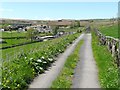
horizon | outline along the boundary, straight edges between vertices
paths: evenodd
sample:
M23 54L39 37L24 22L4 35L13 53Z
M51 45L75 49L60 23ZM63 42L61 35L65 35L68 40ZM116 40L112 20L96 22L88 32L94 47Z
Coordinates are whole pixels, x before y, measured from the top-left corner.
M64 19L66 18L62 19L63 18L59 19L47 19L49 20L41 19L30 19L18 18L0 18L0 20L24 20L28 21L26 20L30 21L28 20L35 21L51 21L64 20L105 20L114 19L112 18L95 18L91 19L93 18L89 19ZM113 18L116 19L118 17Z

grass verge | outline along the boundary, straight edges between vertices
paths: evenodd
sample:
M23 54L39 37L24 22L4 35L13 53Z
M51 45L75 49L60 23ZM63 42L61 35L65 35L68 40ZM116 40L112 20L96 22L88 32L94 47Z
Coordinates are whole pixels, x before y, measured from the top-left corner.
M98 39L94 32L92 32L92 47L95 59L99 70L99 78L100 84L102 88L118 88L118 78L119 80L118 73L118 69L114 62L114 58L112 57L110 52L108 50L106 46L102 46L101 44L101 47L98 43Z
M74 70L76 66L79 59L79 52L80 48L83 43L83 40L81 40L78 44L74 51L67 59L63 68L61 72L55 81L53 81L51 88L70 88L72 84L72 80L74 72Z
M73 44L71 43L81 34L79 33L75 33L77 34L68 35L52 40L45 41L44 43L42 42L38 44L40 46L38 47L36 47L37 44L32 44L35 46L31 47L28 47L28 45L25 45L28 50L31 48L33 49L32 53L27 52L19 53L17 57L12 59L13 58L9 59L10 58L8 55L8 58L3 60L2 69L2 86L4 90L24 90L28 88L28 86L34 78L35 77L40 74L44 72L47 68L51 66L51 65L56 59L54 58L61 53L66 49L69 44ZM40 47L40 49L38 48ZM22 47L23 49L23 46Z

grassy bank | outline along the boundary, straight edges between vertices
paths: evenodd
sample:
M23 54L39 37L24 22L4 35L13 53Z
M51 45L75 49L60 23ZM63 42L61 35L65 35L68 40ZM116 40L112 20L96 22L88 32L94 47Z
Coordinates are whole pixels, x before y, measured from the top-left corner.
M118 86L118 79L119 79L118 75L118 71L117 67L114 63L114 59L111 54L108 50L106 46L99 45L98 42L99 44L97 36L96 37L94 32L92 32L92 47L95 59L99 70L99 78L100 84L102 88L117 88Z
M72 84L72 80L74 72L74 70L76 66L79 59L79 52L80 48L83 43L83 40L81 40L77 46L74 51L67 59L65 63L64 67L61 72L57 78L52 84L51 88L70 88Z
M44 72L51 64L52 63L55 61L55 57L59 54L63 52L69 44L71 44L80 34L81 33L77 33L75 34L69 35L54 39L55 40L48 40L50 41L42 42L37 44L33 44L33 47L29 47L26 45L20 48L22 48L26 46L26 49L28 49L28 51L32 48L32 53L27 52L19 53L17 57L13 59L11 57L11 60L5 59L2 66L2 76L3 74L2 81L2 87L6 90L8 90L10 88L12 90L22 90L27 89L28 84L33 80L35 76L40 74ZM13 50L19 48L17 47L15 48L11 48L8 50ZM34 46L36 45L39 45L39 47ZM3 52L6 53L8 52Z

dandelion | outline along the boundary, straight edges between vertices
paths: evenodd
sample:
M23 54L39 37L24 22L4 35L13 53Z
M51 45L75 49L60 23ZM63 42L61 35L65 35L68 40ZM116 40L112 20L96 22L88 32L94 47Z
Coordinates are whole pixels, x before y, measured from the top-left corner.
M14 84L16 81L17 80L14 80Z
M5 83L3 86L6 87Z
M9 83L9 80L5 81L8 83Z
M4 76L4 81L6 79Z
M17 87L21 86L19 85L18 83Z

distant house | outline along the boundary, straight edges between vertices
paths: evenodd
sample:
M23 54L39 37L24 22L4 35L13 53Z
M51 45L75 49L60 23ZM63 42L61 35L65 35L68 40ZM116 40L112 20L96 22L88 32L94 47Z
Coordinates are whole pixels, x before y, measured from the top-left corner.
M57 33L59 36L66 34L65 33L65 31L61 31Z
M52 30L50 26L44 25L36 25L32 26L26 27L26 29L32 28L38 30L38 32L42 32L40 33L47 32L52 32Z
M0 31L6 31L4 29L0 29Z
M22 32L25 31L25 28L18 28L18 32Z

